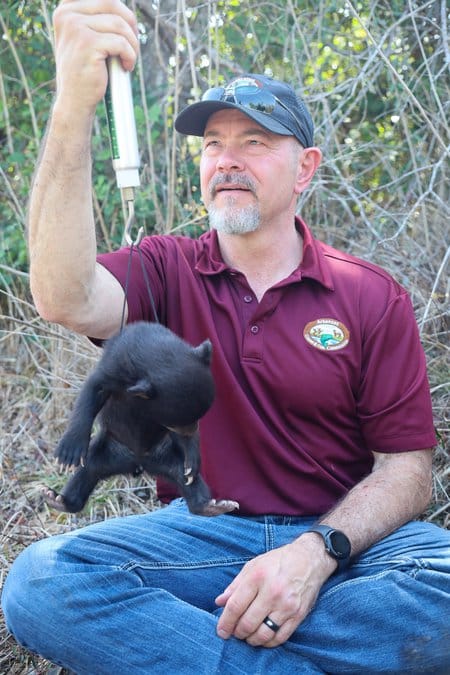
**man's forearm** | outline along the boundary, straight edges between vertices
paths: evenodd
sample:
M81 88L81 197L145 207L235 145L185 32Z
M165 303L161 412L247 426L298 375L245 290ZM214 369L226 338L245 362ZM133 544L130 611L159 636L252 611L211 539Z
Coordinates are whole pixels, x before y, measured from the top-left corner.
M65 318L76 314L77 308L89 302L90 285L94 276L96 248L91 192L91 160L90 151L92 116L75 116L74 111L67 112L59 109L57 102L52 112L38 167L34 179L29 206L28 225L31 288L38 311L47 319L64 323Z
M390 454L375 453L375 463L372 473L355 486L337 506L319 520L324 523L342 531L349 537L352 547L352 555L356 555L419 514L426 508L431 497L431 478L432 452L427 450ZM304 537L316 538L319 546L323 547L320 536L310 532L296 541L300 541Z

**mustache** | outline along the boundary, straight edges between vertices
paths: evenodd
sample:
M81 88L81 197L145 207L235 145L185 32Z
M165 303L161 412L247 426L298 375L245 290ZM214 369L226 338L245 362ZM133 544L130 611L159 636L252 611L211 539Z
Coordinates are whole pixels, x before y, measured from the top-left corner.
M256 187L253 181L248 177L239 173L228 173L224 174L219 174L213 177L210 182L208 187L210 195L213 199L216 196L218 187L225 185L238 185L243 187L255 194L256 191Z

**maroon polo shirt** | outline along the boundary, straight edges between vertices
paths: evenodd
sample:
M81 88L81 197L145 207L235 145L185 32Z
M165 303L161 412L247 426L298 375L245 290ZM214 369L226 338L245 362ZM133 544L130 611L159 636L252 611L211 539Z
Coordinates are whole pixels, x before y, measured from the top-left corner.
M259 303L243 274L227 266L222 259L215 230L205 233L198 239L157 235L144 238L140 245L160 321L195 346L209 336L213 344L213 369L217 398L201 422L202 473L215 497L238 500L242 514L276 514L299 515L320 514L328 510L372 469L372 450L388 454L432 447L436 444L424 356L410 300L404 289L379 267L337 251L315 239L299 218L296 224L304 239L303 262L290 276L269 289ZM129 321L154 319L139 256L134 250L128 295ZM99 261L125 286L129 249L99 256ZM176 495L172 486L159 482L159 498L166 502Z

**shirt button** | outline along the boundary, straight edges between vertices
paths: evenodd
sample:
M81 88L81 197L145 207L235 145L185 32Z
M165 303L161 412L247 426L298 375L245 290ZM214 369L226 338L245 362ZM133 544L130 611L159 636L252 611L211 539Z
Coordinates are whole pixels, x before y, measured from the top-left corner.
M252 325L250 329L251 333L253 334L257 334L259 331L259 326L257 325Z
M243 299L244 299L244 302L248 303L252 302L253 298L251 295L245 295Z

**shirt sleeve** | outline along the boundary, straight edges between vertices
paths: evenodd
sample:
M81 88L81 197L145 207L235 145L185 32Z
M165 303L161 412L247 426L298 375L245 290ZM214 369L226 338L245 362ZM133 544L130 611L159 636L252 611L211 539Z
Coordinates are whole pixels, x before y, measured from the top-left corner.
M382 316L365 338L363 345L363 363L357 407L362 431L368 448L372 450L387 453L430 448L436 446L436 436L434 431L430 391L427 375L425 355L422 347L410 298L406 292L402 291L391 300Z

